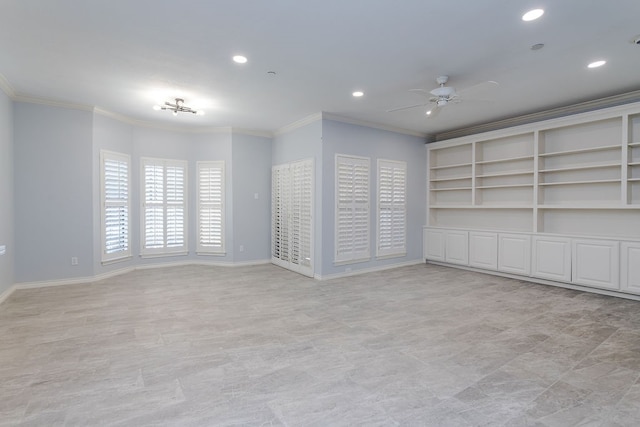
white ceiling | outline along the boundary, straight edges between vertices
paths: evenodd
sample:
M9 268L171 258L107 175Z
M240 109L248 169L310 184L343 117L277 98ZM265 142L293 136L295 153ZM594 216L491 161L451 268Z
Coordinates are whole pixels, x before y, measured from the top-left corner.
M640 34L640 0L325 0L319 1L277 0L0 0L0 71L18 97L27 96L96 107L134 119L180 126L234 127L271 132L320 111L420 133L430 134L640 89L640 48L629 41ZM421 102L423 98L408 90L414 88L434 89L437 75L450 75L449 85L462 89L490 79L500 83L490 102L471 101L445 107L437 118L426 120L422 107L388 114L387 109ZM154 103L182 96L188 106L206 110L206 116L177 115L151 109ZM545 15L537 21L523 22L520 18L525 11L537 7L545 8ZM608 61L604 67L588 70L586 64L600 58ZM230 57L241 53L250 59L246 65L235 64ZM366 94L357 100L350 94L358 88ZM545 48L532 52L530 45L544 42Z

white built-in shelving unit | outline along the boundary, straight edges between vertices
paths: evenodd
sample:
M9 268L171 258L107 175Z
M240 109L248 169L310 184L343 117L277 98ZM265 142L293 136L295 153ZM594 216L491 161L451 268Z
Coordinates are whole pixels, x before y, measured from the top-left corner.
M532 256L541 257L530 264L536 268L543 264L548 249L559 249L557 256L567 262L574 261L573 270L568 272L566 262L557 272L541 271L537 278L573 278L569 282L581 285L598 287L599 279L588 279L589 271L576 270L576 253L569 259L565 251L571 251L571 243L577 254L617 256L618 252L610 250L610 241L632 246L627 252L640 260L640 250L634 250L640 243L640 104L632 104L577 115L428 144L428 175L427 230L446 233L438 240L446 247L449 231L470 231L468 245L471 249L469 266L496 265L500 271L500 253L496 263L479 255L478 248L490 241L486 233L495 233L497 241L486 247L500 247L500 236L508 232L530 236L521 246L533 245ZM630 274L633 284L603 285L603 289L626 292L630 289L640 289L640 272L621 275L622 281ZM600 239L608 244L589 246L588 239ZM429 248L430 252L437 253L441 248ZM622 265L632 265L628 259ZM608 266L618 272L617 266ZM505 245L513 242L507 239Z

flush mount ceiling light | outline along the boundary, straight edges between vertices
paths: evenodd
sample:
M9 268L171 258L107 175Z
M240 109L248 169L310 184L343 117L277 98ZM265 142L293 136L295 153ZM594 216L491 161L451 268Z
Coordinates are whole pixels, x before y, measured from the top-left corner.
M352 94L353 97L362 97L364 94L364 92L360 91L354 91Z
M535 20L539 18L544 14L544 10L542 9L534 9L527 12L522 16L522 20L525 21L531 21Z
M606 64L606 61L604 60L600 60L589 63L587 66L589 68L597 68L602 66Z
M242 64L246 63L249 60L244 56L240 55L236 55L232 57L233 61L237 63Z
M179 112L190 113L200 115L204 115L204 111L200 110L200 111L193 109L184 105L184 100L180 98L175 98L175 103L165 102L163 106L158 105L154 105L153 109L158 111L161 110L167 110L171 111L175 117Z

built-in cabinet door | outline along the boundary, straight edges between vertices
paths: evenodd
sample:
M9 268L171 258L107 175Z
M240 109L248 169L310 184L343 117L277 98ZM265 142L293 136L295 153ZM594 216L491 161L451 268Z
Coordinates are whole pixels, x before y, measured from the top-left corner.
M521 275L530 275L531 269L531 236L527 235L518 234L498 233L498 270L504 272Z
M582 239L572 239L572 282L577 284L612 289L619 289L619 273L620 269L619 256L619 242L615 241Z
M558 281L567 282L571 282L571 240L567 238L539 236L532 236L532 276L540 278Z
M449 263L464 265L468 265L469 261L468 252L468 239L469 231L457 231L447 230L445 240L445 261Z
M498 258L498 237L497 233L483 232L469 232L469 265L473 267L491 270L497 270Z
M640 242L621 242L621 289L628 292L640 293Z
M424 256L426 260L445 262L445 230L439 229L424 229L423 234L423 242Z

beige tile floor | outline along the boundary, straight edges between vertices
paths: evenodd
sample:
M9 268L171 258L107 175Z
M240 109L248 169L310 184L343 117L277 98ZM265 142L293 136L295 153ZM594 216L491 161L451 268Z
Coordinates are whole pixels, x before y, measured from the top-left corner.
M223 268L196 266L139 271L91 284L18 291L0 307L0 425L136 426L155 425L204 426L256 425L319 426L359 425L496 426L640 426L640 302L533 284L430 265L420 265L330 281L318 282L267 264L259 267Z

